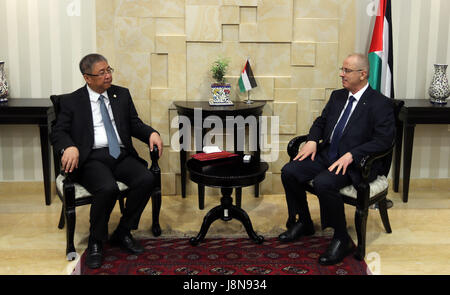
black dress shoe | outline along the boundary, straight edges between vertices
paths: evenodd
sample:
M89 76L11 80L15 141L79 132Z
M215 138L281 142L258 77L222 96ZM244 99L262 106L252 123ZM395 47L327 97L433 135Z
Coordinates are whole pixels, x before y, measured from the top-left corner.
M295 218L288 218L287 222L286 223L286 228L289 229L294 225L295 225L296 221Z
M86 259L86 264L90 269L94 269L99 268L102 264L103 255L102 252L102 243L100 242L89 242L87 254Z
M314 234L315 232L314 227L312 223L308 224L300 223L302 222L297 222L288 229L287 231L280 234L278 238L280 242L290 242L296 240L302 236L309 236Z
M345 257L353 252L354 248L351 238L349 238L345 241L337 239L333 239L327 249L326 252L319 257L319 264L324 265L333 265L338 263L342 261Z
M120 235L116 232L115 231L111 237L110 242L112 246L119 246L121 249L126 251L131 254L140 254L144 252L144 248L141 246L139 242L134 239L130 233L126 234Z

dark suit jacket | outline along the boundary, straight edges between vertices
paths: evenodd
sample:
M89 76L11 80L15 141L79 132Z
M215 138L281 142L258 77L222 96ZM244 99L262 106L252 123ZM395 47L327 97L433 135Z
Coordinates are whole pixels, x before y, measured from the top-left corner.
M352 154L354 162L348 167L348 172L354 184L360 182L360 172L355 170L355 163L359 164L362 158L367 155L376 152L381 152L389 148L393 143L395 135L395 121L392 101L380 93L374 90L369 86L362 96L356 107L351 115L340 140L338 150L338 156L340 157L349 151ZM341 89L332 92L331 96L322 113L314 122L311 128L308 136L308 140L312 140L317 142L319 151L329 142L332 131L348 98L349 91L345 89ZM381 170L381 163L374 163L373 168L374 172L373 179Z
M60 100L60 110L56 124L53 129L51 135L51 140L54 147L57 151L73 146L77 147L79 151L79 167L82 166L91 151L94 144L94 133L92 111L87 85L72 93L64 95ZM149 145L149 137L155 130L151 127L147 125L139 118L128 89L113 85L107 91L118 133L123 144L128 151L134 156L146 163L143 159L139 158L138 154L133 146L131 136L136 138Z

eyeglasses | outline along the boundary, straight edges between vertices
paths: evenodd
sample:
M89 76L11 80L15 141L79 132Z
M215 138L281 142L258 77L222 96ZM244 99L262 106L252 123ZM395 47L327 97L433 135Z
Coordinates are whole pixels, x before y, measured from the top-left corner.
M343 67L339 68L340 72L344 72L342 73L348 74L354 72L358 72L363 71L363 69L353 70L354 69L342 68Z
M110 74L114 73L114 69L112 68L107 68L106 71L103 70L98 73L99 74L95 74L83 73L89 76L102 77L106 75L106 74Z

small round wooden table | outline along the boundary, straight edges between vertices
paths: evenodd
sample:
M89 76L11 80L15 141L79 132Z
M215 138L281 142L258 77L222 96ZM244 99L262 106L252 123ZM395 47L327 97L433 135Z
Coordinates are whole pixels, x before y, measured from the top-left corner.
M263 243L264 237L256 234L253 228L248 214L242 209L232 204L232 200L231 196L233 188L236 189L257 184L264 180L266 172L268 168L268 164L264 162L254 161L254 160L249 163L243 163L242 156L229 159L224 159L210 163L204 163L194 159L187 160L187 168L189 172L191 180L201 185L221 188L222 197L220 205L213 208L205 215L199 234L197 236L190 239L190 243L195 246L204 239L210 226L215 220L220 219L224 221L229 221L234 218L240 221L244 226L250 238L257 243Z

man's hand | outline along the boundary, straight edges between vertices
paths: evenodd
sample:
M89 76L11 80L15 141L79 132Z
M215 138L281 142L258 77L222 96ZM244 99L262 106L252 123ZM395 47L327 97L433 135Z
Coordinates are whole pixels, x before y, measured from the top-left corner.
M149 140L150 150L153 151L153 146L156 144L158 148L159 153L159 157L161 157L163 148L163 144L159 134L157 132L153 132L150 136Z
M67 173L68 172L73 172L74 169L78 168L79 154L79 150L74 146L72 146L65 149L62 157L61 160L62 169Z
M338 175L342 168L342 175L345 175L347 168L353 161L352 153L348 152L345 154L330 166L328 169L331 172L337 167L336 173L334 174Z
M311 154L311 158L313 162L317 151L317 142L313 141L309 141L304 145L302 147L295 158L294 157L294 161L296 160L301 161L310 156Z

